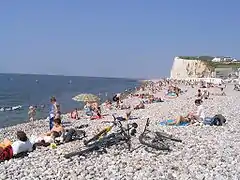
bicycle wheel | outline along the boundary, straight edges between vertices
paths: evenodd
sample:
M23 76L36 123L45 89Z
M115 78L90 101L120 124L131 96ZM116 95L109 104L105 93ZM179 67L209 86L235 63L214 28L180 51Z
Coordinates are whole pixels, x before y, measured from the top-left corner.
M160 132L155 132L155 133L157 137L158 138L163 139L167 139L177 142L182 142L182 140L173 136L166 133Z
M140 135L139 138L140 143L148 147L155 148L153 149L160 150L168 150L169 152L170 148L170 147L162 141L158 139L154 138L150 138L149 136L144 135Z

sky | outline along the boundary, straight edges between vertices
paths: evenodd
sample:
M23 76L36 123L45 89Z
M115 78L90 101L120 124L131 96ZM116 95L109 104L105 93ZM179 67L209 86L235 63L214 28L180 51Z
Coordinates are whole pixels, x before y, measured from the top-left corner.
M236 0L157 0L75 0L68 1L64 0L39 1L25 0L19 1L14 0L10 1L0 1L0 73L19 73L54 74L84 76L141 78L155 78L169 76L174 57L180 55L193 55L232 56L240 60L240 10L240 1Z

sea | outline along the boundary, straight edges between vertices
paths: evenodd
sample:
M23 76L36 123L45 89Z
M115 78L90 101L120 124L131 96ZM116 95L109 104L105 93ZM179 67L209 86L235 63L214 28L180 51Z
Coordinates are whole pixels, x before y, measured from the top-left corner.
M79 94L84 93L91 93L96 95L100 97L101 101L112 98L114 94L128 90L132 90L136 87L140 85L140 81L136 79L112 78L88 77L67 76L47 75L40 75L18 74L0 74L0 128L26 122L28 119L28 110L29 106L37 106L37 119L46 118L48 115L50 104L49 100L52 96L56 97L58 102L61 106L61 111L64 113L70 112L75 108L82 108L83 104L72 100L73 97ZM11 110L13 106L17 110ZM16 108L21 105L21 108Z

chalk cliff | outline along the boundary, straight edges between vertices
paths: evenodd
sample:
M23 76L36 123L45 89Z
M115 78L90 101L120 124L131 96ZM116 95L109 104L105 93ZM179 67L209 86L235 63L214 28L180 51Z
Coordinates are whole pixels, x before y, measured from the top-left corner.
M171 78L176 79L196 78L209 77L211 77L212 71L211 67L208 66L206 62L200 60L196 60L182 59L178 57L175 57L173 63L171 71Z

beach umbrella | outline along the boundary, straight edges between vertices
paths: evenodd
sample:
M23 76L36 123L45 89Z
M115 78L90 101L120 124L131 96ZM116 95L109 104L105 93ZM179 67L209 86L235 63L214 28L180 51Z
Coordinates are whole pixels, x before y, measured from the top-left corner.
M92 94L80 94L72 98L74 101L83 102L96 102L100 100L101 99L97 96Z

